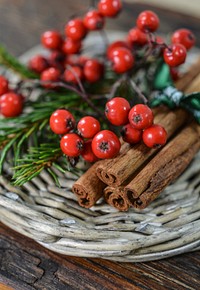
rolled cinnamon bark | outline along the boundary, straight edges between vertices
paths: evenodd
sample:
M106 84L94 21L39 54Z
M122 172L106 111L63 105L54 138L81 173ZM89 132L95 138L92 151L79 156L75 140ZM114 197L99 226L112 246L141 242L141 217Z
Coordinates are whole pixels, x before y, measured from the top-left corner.
M121 185L128 179L132 178L136 171L141 168L142 165L160 149L150 149L144 143L139 143L134 146L128 146L124 148L117 157L107 162L102 161L97 168L97 174L99 178L105 183L110 186L117 186ZM167 133L169 139L188 119L188 115L185 111L181 109L176 109L178 110L171 111L167 113L165 112L158 113L155 117L155 123L159 123L160 125L164 127Z
M127 195L126 195L124 190L124 186L114 187L110 186L107 186L104 190L104 197L106 202L110 205L114 207L120 211L126 211L129 209L130 205L130 203L128 199L127 200Z
M97 176L96 173L96 167L98 166L98 162L97 162L91 166L74 184L72 188L72 191L77 195L78 199L79 205L83 207L88 208L92 207L103 195L103 191L106 186Z
M187 166L196 153L200 148L200 127L197 123L192 123L188 125L173 139L150 161L146 165L133 179L125 188L125 192L130 203L134 206L142 208L149 204L152 200L156 198L161 191L180 174Z
M152 177L149 188L140 195L132 204L133 206L137 208L142 209L146 208L154 199L156 199L166 186L173 182L174 180L180 176L190 163L200 148L200 141L196 142L192 147L187 150L180 156L179 156L170 162L168 163Z
M199 73L200 67L200 58L198 58L196 62L189 68L189 71L184 74L175 84L176 88L181 91L187 91L187 88L190 88L190 92L196 91L192 89L190 85L191 83L196 77Z

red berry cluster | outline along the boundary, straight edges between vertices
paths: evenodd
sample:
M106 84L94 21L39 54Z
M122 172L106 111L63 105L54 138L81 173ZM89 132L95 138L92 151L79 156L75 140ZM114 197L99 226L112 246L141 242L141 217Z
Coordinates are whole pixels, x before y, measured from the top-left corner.
M7 79L3 76L0 75L0 113L5 117L15 117L21 114L23 109L23 96L16 93L9 89L9 83Z
M152 53L154 49L159 49L163 56L164 61L170 66L172 73L172 77L174 77L176 71L174 68L184 63L187 55L187 50L194 46L195 42L195 38L193 34L190 30L186 29L180 29L174 32L171 38L172 44L168 46L161 37L154 34L158 28L160 22L158 16L154 12L147 10L140 13L136 20L136 26L130 29L127 37L126 41L116 41L109 45L107 52L107 57L110 62L111 60L112 68L116 73L123 73L131 70L134 66L136 59L138 49L142 49L146 47Z
M50 127L52 131L56 134L62 135L60 142L60 146L63 153L69 157L75 158L81 155L83 159L89 162L94 162L100 159L114 158L119 152L121 145L119 139L116 134L111 131L107 130L100 130L100 125L99 121L95 118L91 116L86 116L79 120L76 126L75 117L67 110L63 109L58 109L51 115L50 120Z
M101 79L104 74L104 66L102 62L95 58L91 58L80 56L82 46L82 42L89 32L103 29L106 17L116 17L122 8L121 0L99 0L97 9L89 10L82 18L78 17L72 19L66 23L64 31L65 35L64 38L58 31L52 30L44 32L41 37L41 42L44 47L50 51L49 56L47 57L40 55L34 56L29 62L29 68L40 75L41 81L46 88L56 88L51 84L48 83L62 81L73 84L77 84L80 81L85 81L90 83L94 83Z
M109 121L114 125L119 126L123 126L121 133L124 141L128 143L133 144L140 142L142 139L146 146L153 148L162 146L166 143L167 139L167 134L165 130L162 126L153 124L154 117L152 110L148 106L141 104L134 105L131 109L129 102L125 99L120 97L116 97L107 102L105 110L105 113Z

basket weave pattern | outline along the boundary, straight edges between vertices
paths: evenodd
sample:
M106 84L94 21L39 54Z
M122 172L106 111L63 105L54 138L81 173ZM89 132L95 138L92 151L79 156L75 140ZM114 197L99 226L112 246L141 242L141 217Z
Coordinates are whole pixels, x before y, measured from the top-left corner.
M47 248L56 252L72 256L91 257L99 257L116 261L131 262L137 262L154 260L176 255L181 253L200 249L200 154L198 154L193 162L181 177L174 184L167 187L160 196L149 207L142 211L131 209L127 212L120 212L104 203L103 199L99 201L97 205L90 209L81 208L77 203L75 195L70 191L75 178L72 174L65 175L57 172L61 186L61 188L56 187L51 177L48 172L44 171L38 177L27 183L20 189L12 186L4 176L8 176L10 172L9 166L5 166L5 174L0 177L0 220L9 227L20 233L33 239Z

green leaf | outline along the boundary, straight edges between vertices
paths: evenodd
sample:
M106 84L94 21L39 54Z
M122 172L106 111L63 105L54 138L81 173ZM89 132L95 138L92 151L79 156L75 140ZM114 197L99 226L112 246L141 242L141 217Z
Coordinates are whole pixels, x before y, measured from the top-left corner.
M154 80L153 86L155 90L161 90L169 86L173 85L173 82L171 77L170 70L168 65L162 62L161 63L158 67L155 75Z

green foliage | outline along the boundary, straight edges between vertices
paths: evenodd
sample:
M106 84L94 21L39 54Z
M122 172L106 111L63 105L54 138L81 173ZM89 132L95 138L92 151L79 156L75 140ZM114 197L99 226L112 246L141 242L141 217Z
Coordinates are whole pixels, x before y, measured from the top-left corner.
M7 52L7 51L1 44L0 46L0 65L3 65L8 68L12 70L18 74L23 78L38 79L39 77L40 76L31 71L24 65L17 60L17 59Z

